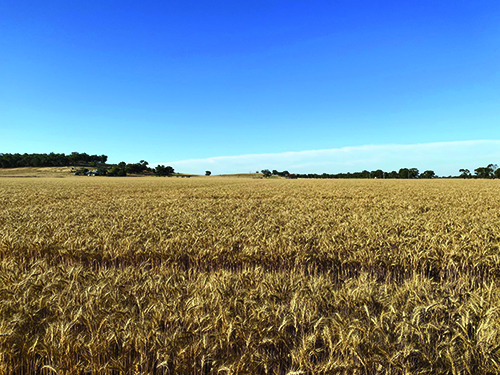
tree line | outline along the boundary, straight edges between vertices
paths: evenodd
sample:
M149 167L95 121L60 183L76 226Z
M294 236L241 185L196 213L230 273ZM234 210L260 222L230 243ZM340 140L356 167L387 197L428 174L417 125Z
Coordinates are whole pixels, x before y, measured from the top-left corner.
M97 176L126 176L130 174L156 175L157 176L171 176L175 173L174 169L170 166L159 165L154 168L150 168L148 161L142 160L137 163L128 163L122 162L112 165L97 165L92 171L87 168L81 168L73 171L75 175L86 175L91 174Z
M460 169L459 172L461 173L459 177L468 179L471 178L500 178L500 168L498 168L497 164L489 164L489 165L485 167L481 167L477 168L474 170L474 174L471 173L469 169Z
M71 154L67 155L63 153L54 153L52 152L48 154L44 153L34 153L30 154L26 153L22 154L18 153L10 154L12 153L0 153L0 168L38 167L66 166L85 165L91 164L106 163L108 156L104 155L91 155L84 153L72 152Z
M260 172L265 176L263 177L279 176L283 177L300 178L331 179L389 179L426 179L439 178L433 170L427 170L421 173L417 168L402 168L397 171L386 172L380 169L372 171L364 170L360 172L352 172L332 174L326 173L318 174L314 173L302 174L292 174L285 170L281 172L274 170L265 169ZM468 169L459 169L460 176L450 176L447 178L478 178L482 179L495 178L500 178L500 168L495 164L489 164L488 166L475 168L473 173Z
M87 175L89 174L103 176L125 176L129 174L147 174L161 176L170 176L175 173L174 169L170 166L159 165L154 168L150 168L148 161L142 160L137 163L131 163L121 162L117 164L106 164L108 157L107 155L90 155L86 153L73 152L69 154L50 152L52 153L34 153L30 154L26 153L22 154L18 153L0 153L0 168L40 167L58 167L71 166L80 168L72 168L72 172L76 175Z
M380 169L373 171L364 170L361 172L352 172L332 174L326 173L318 174L314 173L304 174L292 174L287 171L280 172L276 170L271 171L267 169L261 171L264 177L279 176L285 177L302 178L331 179L357 179L355 178L364 179L374 178L385 179L403 179L426 178L433 178L437 177L434 171L428 170L420 174L418 168L401 168L398 172L394 171L390 172L386 172Z

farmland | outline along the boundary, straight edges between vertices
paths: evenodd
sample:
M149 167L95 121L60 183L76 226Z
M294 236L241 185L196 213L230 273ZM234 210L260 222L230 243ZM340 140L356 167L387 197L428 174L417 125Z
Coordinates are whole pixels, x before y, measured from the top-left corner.
M498 180L261 180L238 178L72 178L0 179L0 374L344 374L500 374L500 184Z

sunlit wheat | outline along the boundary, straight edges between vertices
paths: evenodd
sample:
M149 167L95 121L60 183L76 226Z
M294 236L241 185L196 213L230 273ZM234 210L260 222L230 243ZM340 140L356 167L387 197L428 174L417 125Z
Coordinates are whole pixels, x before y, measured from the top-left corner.
M500 183L495 180L370 181L340 180L267 180L208 178L5 179L0 181L0 374L437 374L500 374Z

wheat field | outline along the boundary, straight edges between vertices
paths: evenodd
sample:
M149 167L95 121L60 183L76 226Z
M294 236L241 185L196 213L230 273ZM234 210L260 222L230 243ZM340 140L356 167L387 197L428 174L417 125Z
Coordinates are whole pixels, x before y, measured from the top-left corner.
M235 178L76 178L0 179L0 374L421 374L500 374L500 181L494 180L263 180Z

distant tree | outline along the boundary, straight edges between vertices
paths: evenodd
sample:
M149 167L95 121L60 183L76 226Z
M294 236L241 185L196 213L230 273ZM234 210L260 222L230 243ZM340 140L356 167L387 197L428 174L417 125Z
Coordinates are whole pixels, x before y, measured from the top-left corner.
M412 169L405 168L401 168L399 171L399 177L403 179L407 179L418 178L419 174L419 170L416 168L410 168Z
M127 164L125 167L126 172L129 174L140 174L143 170L142 165L139 163L130 163L132 164Z
M479 167L474 170L475 174L475 177L480 178L486 178L488 175L487 168L483 167Z
M0 154L0 168L31 167L41 167L78 165L79 164L100 163L101 157L94 155L89 155L85 153L72 152L72 153L68 155L52 152L48 154L41 154L37 153L31 154L26 153L22 154L17 153L13 154ZM107 158L104 154L103 156Z
M269 177L273 174L272 173L269 169L265 169L260 172L265 176L263 177Z
M380 169L370 172L370 177L373 178L381 179L384 178L384 172Z
M399 174L399 178L404 179L408 179L409 177L409 169L407 168L401 168L398 173Z
M369 179L370 177L370 172L368 170L364 170L360 173L362 174L358 177L360 178Z
M125 176L127 175L127 171L126 170L125 165L120 165L121 163L120 164L112 166L108 171L107 169L107 175L110 176Z
M90 161L90 155L89 155L86 153L81 153L80 156L80 160L84 162L85 163L91 162Z
M210 176L211 175L211 171L206 171L205 174L206 176Z
M97 171L99 172L99 176L104 176L108 175L108 167L104 166L103 167L102 165L97 167Z
M273 170L272 173L272 175L277 175L280 173L276 170Z
M40 156L37 154L35 154L31 156L30 162L30 166L39 167L43 166L42 165L42 162Z
M142 174L146 171L151 170L148 166L148 162L143 160L139 161L141 162L136 163L126 164L125 168L127 173L132 174Z
M491 172L490 173L490 178L494 178L496 175L496 173L499 169L497 165L498 164L489 164L488 167L489 168Z
M459 177L464 178L471 178L471 174L469 169L459 169L460 174L461 173Z
M70 165L74 165L78 163L79 161L79 153L77 152L72 152L68 157Z
M494 176L497 169L498 169L496 164L490 164L486 167L480 167L475 169L475 174L477 178L489 178Z
M420 178L429 179L435 178L436 176L434 171L430 170L425 170L420 176Z
M155 169L154 171L157 176L170 176L174 173L174 169L170 166L158 165Z
M418 178L419 176L419 170L416 168L413 168L409 169L409 177L407 178Z

